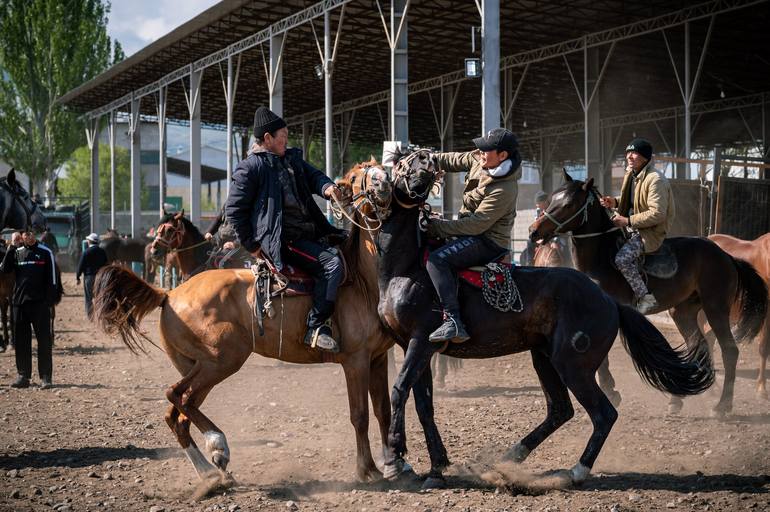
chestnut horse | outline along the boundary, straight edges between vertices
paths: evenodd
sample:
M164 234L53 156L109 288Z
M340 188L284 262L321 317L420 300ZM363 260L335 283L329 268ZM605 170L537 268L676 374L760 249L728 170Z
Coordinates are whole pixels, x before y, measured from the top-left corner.
M428 336L442 321L435 290L424 266L424 247L417 227L424 218L423 206L440 173L431 154L421 150L399 161L394 168L393 200L379 235L379 313L382 321L395 335L398 343L405 351L405 358L392 392L393 421L391 425L386 463L386 476L398 474L405 463L403 458L406 452L405 408L410 392L414 392L415 405L425 434L431 465L424 487L444 486L443 471L450 463L434 418L432 378L429 362L433 352L443 349L447 355L462 358L491 358L529 351L547 402L547 418L510 449L505 457L519 463L574 415L570 391L590 416L593 432L578 462L567 474L573 483L580 483L586 479L617 417L617 412L595 381L595 372L620 332L639 374L655 388L677 394L688 395L701 392L714 382L707 350L684 352L673 350L659 331L643 316L630 307L619 304L582 273L571 269L522 267L514 270L504 270L506 282L494 290L482 290L461 280L458 284L462 318L472 338L461 344L437 344L428 342ZM484 424L492 425L495 421L487 417Z
M166 255L167 263L170 256L177 265L183 281L207 269L209 254L213 247L213 241L207 240L197 227L188 219L184 217L184 210L174 214L167 214L160 221L157 228L155 237L150 245L150 254L157 258L162 254Z
M367 395L370 396L384 447L390 422L387 380L387 351L395 342L383 330L377 315L377 260L375 246L367 232L353 225L350 236L341 247L353 283L340 287L332 322L342 350L337 354L325 353L304 345L305 321L312 302L309 295L295 296L289 295L272 298L276 313L274 318L264 317L264 335L259 334L254 316L254 277L250 269L219 269L199 273L178 287L168 292L148 284L120 266L106 266L97 275L94 288L94 316L105 333L118 335L131 351L144 350L144 342L150 340L139 329L139 322L156 308L160 308L160 344L183 378L168 389L166 395L171 404L166 414L166 421L200 477L209 482L209 473L219 478L218 484L227 485L228 477L225 471L231 456L224 433L199 409L213 387L239 370L252 353L289 362L304 364L336 362L342 365L347 384L351 421L355 430L357 451L356 475L362 482L382 477L374 462L368 438L369 416ZM196 446L189 433L190 421L202 432L213 466ZM383 171L377 170L373 196L389 193L389 183ZM343 182L340 186L348 188L348 198L360 192L362 183Z
M751 241L742 240L728 235L720 234L710 235L709 239L716 243L719 247L732 256L747 261L753 265L757 272L770 287L770 232ZM767 359L770 354L770 311L767 313L758 343L759 367L756 385L756 393L764 399L768 399L765 374Z
M665 240L664 245L675 255L678 265L676 272L668 279L649 276L648 285L660 305L655 312L668 310L684 340L695 347L705 342L698 325L697 315L702 309L717 338L721 349L725 376L720 400L713 408L714 415L721 416L732 411L735 377L738 354L735 338L730 328L730 308L737 301L741 307L736 338L751 339L760 331L767 311L768 293L765 283L749 263L732 257L708 239L696 237L673 237ZM533 241L550 237L555 233L572 232L577 269L585 272L618 301L627 304L633 300L633 294L623 275L615 268L614 258L625 234L611 222L608 212L600 205L598 193L593 185L593 177L586 182L574 180L564 171L565 183L554 192L547 212L530 226L530 236ZM669 406L670 412L678 412L683 406L680 397L672 396Z

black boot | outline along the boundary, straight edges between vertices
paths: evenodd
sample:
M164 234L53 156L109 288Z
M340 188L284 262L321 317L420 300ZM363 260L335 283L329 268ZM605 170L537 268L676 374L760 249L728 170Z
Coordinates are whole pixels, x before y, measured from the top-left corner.
M330 327L325 324L315 328L308 326L304 339L304 343L310 347L317 348L335 353L339 353L340 349L339 345L336 340L332 337L332 332Z
M459 314L455 313L444 312L444 321L437 329L430 334L429 339L430 342L441 343L448 341L455 343L462 343L468 340L470 337L466 331Z
M16 388L27 388L30 386L30 382L29 378L19 375L16 381L11 384L11 387Z

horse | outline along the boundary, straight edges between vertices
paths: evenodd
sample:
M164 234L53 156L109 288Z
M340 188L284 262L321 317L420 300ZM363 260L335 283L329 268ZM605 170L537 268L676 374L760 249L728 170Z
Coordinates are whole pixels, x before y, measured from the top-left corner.
M653 313L668 310L686 343L696 346L704 342L703 335L698 327L697 313L702 309L718 340L722 353L725 374L722 392L719 400L712 410L714 416L724 416L732 411L735 376L738 354L735 338L731 332L729 314L732 303L741 303L736 336L740 339L754 338L762 326L767 310L768 295L765 283L750 264L727 254L714 241L697 237L674 237L664 241L663 250L675 255L675 266L670 259L659 274L669 277L663 278L648 274L648 286L660 305ZM608 293L624 305L633 301L633 292L623 276L614 266L614 257L624 237L623 231L612 224L608 211L599 204L599 196L591 178L586 182L575 180L564 170L565 183L555 191L546 213L530 225L530 238L534 241L547 238L557 233L572 232L577 268L590 276ZM678 397L672 396L669 405L670 412L675 413L682 409L683 401Z
M433 353L439 349L449 356L464 358L489 358L529 351L547 402L547 419L505 453L505 459L518 463L574 415L568 389L591 417L593 431L578 463L566 473L575 485L586 479L618 415L615 409L596 383L594 376L599 365L606 356L619 331L640 375L655 388L679 395L699 394L712 384L714 377L707 351L692 350L685 352L674 350L662 335L644 316L614 300L581 272L566 268L504 267L501 278L506 284L496 289L480 289L460 279L459 296L463 322L472 338L461 344L431 344L427 337L442 321L436 293L423 264L425 253L418 227L429 192L441 176L430 153L420 150L399 161L393 169L392 201L381 216L386 217L379 234L379 276L380 298L378 310L381 320L394 334L397 342L405 351L405 359L392 391L391 401L393 416L389 435L386 477L398 476L406 466L405 406L410 391L414 391L415 405L425 434L431 467L423 488L444 487L443 471L450 463L434 420L432 378L429 362ZM483 274L481 283L494 278ZM494 308L487 302L488 297L498 305Z
M307 364L335 362L341 364L346 378L351 421L356 435L356 477L363 482L378 479L382 477L373 460L368 437L369 418L367 393L371 398L374 414L378 421L383 445L387 442L390 414L387 384L387 351L395 342L382 328L377 313L377 264L375 247L366 230L354 225L348 238L341 247L352 282L340 288L332 321L342 350L337 354L323 352L304 346L305 320L312 303L310 295L274 297L276 316L264 318L264 335L257 331L254 306L255 278L250 269L220 269L199 273L169 292L148 284L120 266L108 266L100 270L95 279L94 317L105 332L117 335L132 352L144 350L149 339L139 330L139 322L154 309L160 308L159 328L161 346L183 378L168 388L165 395L171 403L164 418L202 480L211 472L219 478L219 484L227 484L226 468L231 455L224 433L200 411L202 403L213 387L239 370L251 353L294 363ZM189 435L190 421L202 432L212 462L208 462ZM382 170L375 170L378 185L370 192L374 197L388 193L389 182ZM362 184L343 181L341 185L358 191ZM371 219L364 219L358 223L367 227Z
M569 246L564 246L558 237L553 237L549 240L536 245L533 261L533 266L540 267L563 267L574 268L571 254L571 250Z
M123 238L119 236L105 236L100 239L99 245L107 254L108 263L117 263L129 266L132 262L145 263L145 247L150 240L133 238ZM108 234L116 233L113 229Z
M766 284L770 285L770 232L750 241L743 240L724 234L715 234L708 237L723 250L732 256L749 262L764 280ZM768 399L765 374L767 359L770 354L770 310L767 311L758 344L759 367L756 385L756 394L762 398ZM738 312L733 307L733 315Z
M209 254L212 248L212 242L206 239L197 227L188 219L184 215L184 209L175 214L167 214L161 219L156 230L156 235L150 245L150 254L156 257L163 253L174 256L183 281L208 268Z
M19 183L14 169L12 168L5 177L0 178L0 211L2 215L0 219L0 230L7 228L16 229L31 229L38 232L44 231L47 226L45 217L36 202L31 199L28 193Z

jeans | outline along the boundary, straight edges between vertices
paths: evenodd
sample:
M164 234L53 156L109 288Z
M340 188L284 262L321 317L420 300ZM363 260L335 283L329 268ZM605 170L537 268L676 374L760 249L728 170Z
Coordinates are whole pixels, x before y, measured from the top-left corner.
M34 329L38 344L38 372L41 379L52 379L52 342L50 330L50 307L43 302L28 302L20 305L13 305L13 311L15 326L15 357L18 374L28 379L31 379L32 359L32 349L31 345L32 327Z
M437 249L430 254L426 265L426 269L435 288L442 306L447 313L454 315L459 315L459 311L457 275L458 271L473 266L485 265L506 253L508 249L505 249L483 236L468 236L458 238Z

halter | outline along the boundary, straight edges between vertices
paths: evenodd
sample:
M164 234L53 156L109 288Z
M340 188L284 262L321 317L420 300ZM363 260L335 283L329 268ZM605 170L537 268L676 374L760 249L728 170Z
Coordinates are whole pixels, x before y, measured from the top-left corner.
M159 226L153 244L157 243L165 247L169 252L176 253L182 252L211 243L210 241L205 239L201 242L185 247L180 247L183 241L186 230L185 229L184 223L180 218L179 222L179 226L174 225L174 221L165 222ZM167 231L171 231L171 235L169 241L162 237L162 234Z

